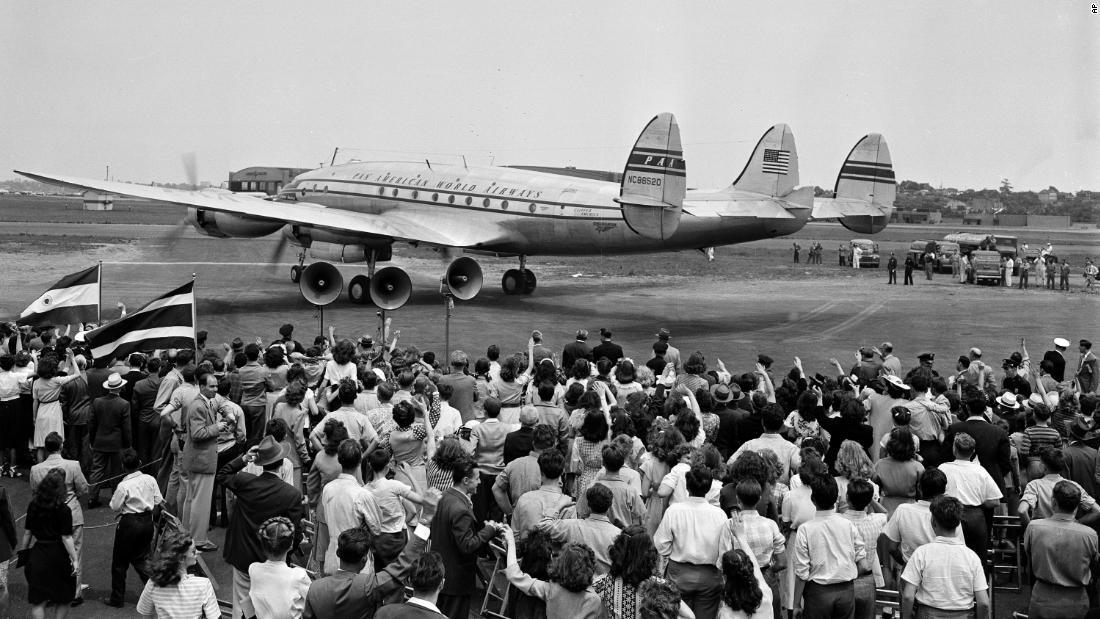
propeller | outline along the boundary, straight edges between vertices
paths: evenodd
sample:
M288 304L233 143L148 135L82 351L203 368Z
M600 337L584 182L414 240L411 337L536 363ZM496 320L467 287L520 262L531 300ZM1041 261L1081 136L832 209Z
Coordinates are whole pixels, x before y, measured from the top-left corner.
M187 213L167 231L158 237L158 241L162 243L170 250L174 249L190 225L187 219ZM181 162L184 170L186 181L191 190L197 190L198 186L197 157L195 152L188 152L181 154Z
M273 273L277 273L279 266L278 260L288 245L290 240L287 234L283 234L283 228L278 233L278 239L267 261L269 265L269 270Z

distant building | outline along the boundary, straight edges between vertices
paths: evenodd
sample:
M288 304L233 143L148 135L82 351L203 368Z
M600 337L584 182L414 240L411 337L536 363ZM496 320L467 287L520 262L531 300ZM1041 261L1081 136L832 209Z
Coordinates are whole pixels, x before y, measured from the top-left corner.
M286 184L299 175L310 170L299 168L271 167L254 166L234 172L229 174L228 189L234 192L261 192L270 195L274 195Z
M930 212L928 211L919 211L901 210L899 209L894 211L893 215L890 223L929 224L936 224L941 223L942 219L941 213L937 211Z
M1042 190L1038 192L1037 197L1040 202L1045 205L1051 205L1057 202L1059 198L1058 191Z

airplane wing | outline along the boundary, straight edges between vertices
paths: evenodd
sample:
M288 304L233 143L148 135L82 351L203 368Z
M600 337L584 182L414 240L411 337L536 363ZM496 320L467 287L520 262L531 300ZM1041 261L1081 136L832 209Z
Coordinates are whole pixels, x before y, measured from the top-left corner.
M19 174L44 183L188 206L194 208L328 229L425 243L431 245L458 247L471 247L499 240L506 237L506 232L493 226L486 226L480 223L476 226L461 221L445 222L434 221L432 226L394 212L376 215L330 208L319 204L304 202L276 202L249 195L215 192L189 191L109 181L62 176L15 170Z
M818 220L823 219L842 218L852 216L868 216L877 217L886 216L890 214L886 208L875 205L868 201L854 198L815 198L813 202L812 218Z

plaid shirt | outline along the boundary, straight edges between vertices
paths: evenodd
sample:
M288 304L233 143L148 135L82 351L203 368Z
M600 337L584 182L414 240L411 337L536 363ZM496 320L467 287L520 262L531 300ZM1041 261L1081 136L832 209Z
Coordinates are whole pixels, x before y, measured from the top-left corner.
M747 510L740 513L744 528L744 541L752 551L760 568L764 570L771 563L773 556L782 555L786 550L785 539L781 533L776 522L759 514L754 510ZM719 549L717 565L721 570L721 558L728 551L734 548L732 530L728 523L723 527L719 540Z
M863 540L872 563L872 571L877 587L884 587L885 583L880 562L876 550L879 537L885 529L887 521L886 514L878 513L871 514L861 511L849 510L841 515L853 523Z

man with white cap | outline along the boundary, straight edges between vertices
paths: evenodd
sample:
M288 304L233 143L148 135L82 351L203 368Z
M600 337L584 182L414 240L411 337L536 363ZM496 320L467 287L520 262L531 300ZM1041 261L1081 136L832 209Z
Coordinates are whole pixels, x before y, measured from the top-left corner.
M1054 338L1053 342L1055 349L1044 353L1043 361L1051 361L1054 370L1050 373L1054 380L1060 383L1065 380L1065 367L1066 363L1064 355L1069 345L1069 341L1062 337Z
M92 412L88 426L88 436L92 451L91 483L89 497L89 508L97 507L100 503L99 498L100 487L105 479L116 476L121 472L121 451L131 446L130 403L118 395L127 382L117 373L112 373L102 385L107 394L93 400L91 408Z

